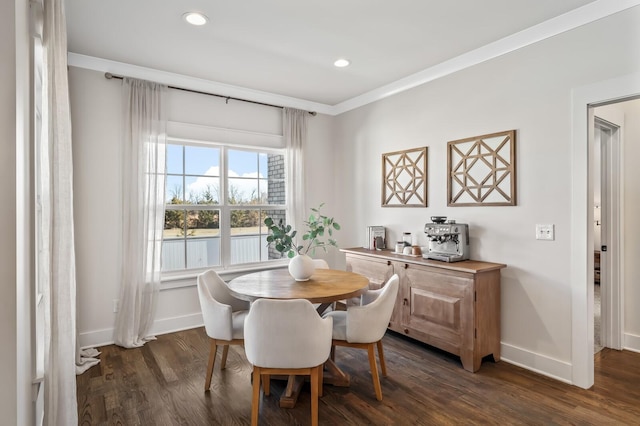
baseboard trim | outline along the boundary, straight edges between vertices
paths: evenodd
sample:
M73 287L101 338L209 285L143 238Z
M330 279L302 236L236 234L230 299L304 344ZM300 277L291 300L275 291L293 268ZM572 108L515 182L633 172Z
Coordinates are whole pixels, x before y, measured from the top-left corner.
M624 340L623 349L625 350L629 350L635 352L639 352L640 354L640 336L628 333L624 333Z
M155 321L151 329L151 334L156 335L161 335L194 328L200 327L204 325L202 314L199 312L197 313L176 317L160 319Z
M203 326L203 320L201 312L187 315L156 320L151 329L151 335L161 335L189 329L197 328ZM78 343L81 349L92 348L114 344L113 334L114 330L112 327L107 329L97 330L88 332L80 333L78 337Z
M568 384L573 384L571 379L572 375L572 365L568 362L562 361L543 355L532 352L509 344L501 343L501 360Z

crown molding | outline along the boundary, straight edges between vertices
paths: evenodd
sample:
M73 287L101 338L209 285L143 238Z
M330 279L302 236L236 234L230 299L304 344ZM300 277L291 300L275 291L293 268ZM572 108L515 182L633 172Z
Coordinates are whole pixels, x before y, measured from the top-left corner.
M188 89L208 92L260 102L311 111L333 116L341 114L405 91L525 47L554 36L639 5L640 0L598 0L541 23L406 77L335 105L324 104L241 87L164 71L68 52L68 64L71 66L143 79Z
M68 52L68 65L70 66L146 80L177 87L244 99L263 103L333 115L333 108L329 105L291 97L245 88L175 73L90 56Z

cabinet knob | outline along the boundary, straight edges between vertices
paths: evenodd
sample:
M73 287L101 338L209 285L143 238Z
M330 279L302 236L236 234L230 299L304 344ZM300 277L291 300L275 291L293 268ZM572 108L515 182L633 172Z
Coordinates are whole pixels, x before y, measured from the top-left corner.
M405 263L404 268L405 269L406 269L410 266L409 265Z
M388 267L389 266L391 265L391 261L388 260L387 263Z
M405 334L409 334L409 330L405 328L404 331Z
M405 298L403 300L403 305L406 305L404 306L408 305L408 300L409 299Z

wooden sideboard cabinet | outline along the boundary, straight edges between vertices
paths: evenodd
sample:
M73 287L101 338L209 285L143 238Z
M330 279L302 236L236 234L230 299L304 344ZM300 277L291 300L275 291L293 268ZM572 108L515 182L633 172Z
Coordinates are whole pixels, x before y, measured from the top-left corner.
M500 270L507 265L469 260L460 262L449 263L396 254L385 250L380 251L357 248L340 250L346 254L347 269L369 277L371 288L379 288L396 272L400 278L399 292L389 327L392 330L459 356L465 370L476 372L480 367L483 357L491 354L496 362L500 360Z

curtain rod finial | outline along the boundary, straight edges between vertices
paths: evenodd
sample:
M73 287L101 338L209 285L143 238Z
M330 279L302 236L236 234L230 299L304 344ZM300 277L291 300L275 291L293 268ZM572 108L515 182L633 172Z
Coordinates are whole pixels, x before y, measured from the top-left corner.
M317 112L315 111L309 111L309 114L313 116L316 116L317 114Z
M111 79L113 78L113 74L109 72L106 72L105 74L105 78L107 79Z

